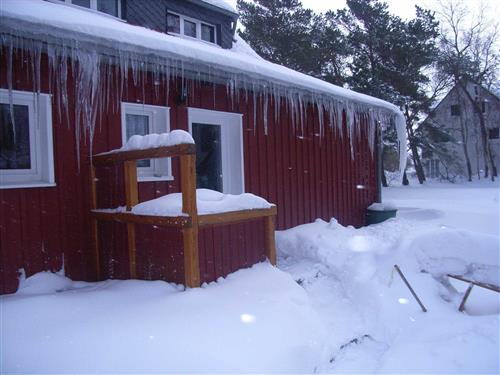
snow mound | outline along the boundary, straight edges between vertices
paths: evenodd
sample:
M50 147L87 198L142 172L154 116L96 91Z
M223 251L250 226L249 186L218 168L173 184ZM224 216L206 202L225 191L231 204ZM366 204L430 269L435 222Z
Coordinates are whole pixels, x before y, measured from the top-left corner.
M24 278L24 274L21 278L17 294L24 295L44 294L57 292L74 288L73 281L58 273L54 273L47 271L35 274L27 278Z
M323 334L315 312L311 307L307 294L290 276L267 263L260 263L249 269L241 270L215 283L183 292L178 286L161 281L115 280L87 284L87 288L46 295L30 296L19 294L0 297L3 315L0 324L4 345L0 354L3 372L32 373L271 373L312 373L320 357ZM45 283L39 276L32 278L33 285Z
M234 211L242 210L263 209L272 207L272 205L264 199L255 195L250 193L246 193L238 195L224 194L217 191L206 189L196 189L198 214L210 214ZM140 203L132 208L132 213L140 215L171 216L178 216L182 215L182 193L173 193L158 198Z
M140 135L133 135L122 148L118 151L142 150L143 149L154 148L178 145L183 144L195 144L194 140L191 135L191 134L183 130L176 129L168 133Z
M500 285L500 260L498 237L490 235L461 230L443 228L417 236L409 245L408 252L415 255L422 270L431 273L435 278L448 274L462 275L476 281Z
M342 281L346 284L356 281L363 282L370 280L377 270L377 258L387 252L396 245L402 231L399 227L403 224L392 220L381 225L376 225L357 229L351 226L345 227L340 224L334 219L329 222L318 219L314 222L276 233L277 249L280 255L311 259L326 265L335 273L343 276Z
M500 285L500 260L498 236L444 227L438 228L417 228L413 221L401 220L391 220L380 224L357 229L342 226L334 218L328 223L319 219L314 223L302 225L282 232L277 232L277 248L281 256L290 256L298 259L305 258L327 265L339 278L344 285L351 285L357 282L365 283L373 280L378 272L388 272L396 262L415 272L427 272L438 278L447 274L461 275L482 282Z

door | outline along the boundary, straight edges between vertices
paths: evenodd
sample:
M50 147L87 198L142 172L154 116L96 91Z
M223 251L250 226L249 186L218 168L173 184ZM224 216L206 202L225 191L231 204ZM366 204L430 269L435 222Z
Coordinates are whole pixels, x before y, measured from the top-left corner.
M228 194L240 194L244 192L243 169L242 114L215 111L193 108L188 108L189 130L195 140L197 153L196 165L197 173L197 188L205 188L222 192Z

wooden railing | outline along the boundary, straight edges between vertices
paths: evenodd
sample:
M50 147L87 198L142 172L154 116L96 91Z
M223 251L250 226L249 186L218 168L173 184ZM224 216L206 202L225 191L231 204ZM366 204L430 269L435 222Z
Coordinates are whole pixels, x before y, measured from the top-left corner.
M97 274L100 275L100 256L98 232L98 220L122 222L127 225L127 243L130 262L129 266L131 278L137 278L136 261L136 241L135 224L144 224L181 228L183 236L185 283L186 287L200 287L200 276L198 252L198 234L200 226L230 224L261 218L265 219L265 240L266 256L274 266L276 261L275 239L274 235L275 227L274 220L277 211L275 206L265 209L245 210L203 215L198 215L196 197L196 146L192 143L141 150L117 151L94 155L91 160L90 172L91 186L91 221L92 239L95 253ZM180 157L180 182L182 197L182 215L173 217L169 216L137 215L131 212L132 207L139 203L138 198L138 186L136 160L160 158L167 158ZM126 211L99 210L97 206L97 192L95 168L101 166L117 164L123 164L124 170Z

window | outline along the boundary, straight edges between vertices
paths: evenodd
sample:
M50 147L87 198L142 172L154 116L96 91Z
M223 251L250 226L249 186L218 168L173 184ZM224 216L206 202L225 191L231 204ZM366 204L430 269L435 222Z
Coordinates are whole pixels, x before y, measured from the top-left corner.
M32 92L12 91L13 98L12 113L9 98L8 90L0 89L0 188L12 188L54 186L53 146L52 141L52 113L50 96L46 94L41 94L37 97Z
M193 108L188 108L189 130L195 140L197 153L196 167L197 171L197 188L206 188L219 191L228 194L240 194L244 192L244 171L242 129L242 114L215 111Z
M121 0L60 0L66 3L95 10L101 12L108 14L112 16L120 18L121 16Z
M213 26L202 23L201 26L201 39L208 42L215 43L215 29Z
M122 118L122 141L124 145L133 135L144 135L156 133L164 133L169 131L169 107L164 107L122 102L121 114ZM138 181L159 181L172 179L170 158L163 158L161 159L141 160L137 161L138 173Z
M460 116L460 106L458 105L451 105L451 115L454 116Z
M186 20L184 20L184 35L195 38L197 38L197 24L193 22Z
M488 129L489 137L490 140L500 139L500 128L498 127L494 128L492 128Z
M202 40L211 43L216 43L216 30L215 26L193 19L174 13L168 12L167 15L167 32L181 35Z
M481 104L481 109L482 113L485 113L486 112L486 108L487 106L486 101L482 101Z

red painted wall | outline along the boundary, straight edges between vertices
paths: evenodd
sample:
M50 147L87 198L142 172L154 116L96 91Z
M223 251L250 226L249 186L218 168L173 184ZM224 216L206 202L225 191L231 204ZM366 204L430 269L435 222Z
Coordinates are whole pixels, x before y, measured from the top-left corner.
M300 126L293 128L290 114L283 105L279 122L275 122L273 108L269 109L268 135L264 134L261 109L257 110L257 125L254 130L253 105L251 96L233 102L227 94L225 87L190 83L188 101L184 106L174 103L176 82L171 82L169 99L171 128L187 129L187 106L233 112L243 113L245 178L245 190L261 196L278 206L277 228L285 229L320 218L336 217L342 224L359 226L364 224L364 209L375 200L377 195L375 159L370 153L365 135L354 140L355 156L352 160L348 138L326 126L324 135L320 137L318 113L310 106L302 134ZM75 146L74 123L69 124L57 114L57 100L53 98L53 123L56 188L0 189L0 293L10 293L16 290L18 282L18 270L24 268L28 276L43 270L58 271L64 262L66 275L76 280L96 280L89 242L89 186L88 167L89 145L82 140L80 147L80 167ZM254 222L202 229L200 235L200 266L202 281L210 281L264 259L263 222ZM183 281L181 233L173 229L139 226L137 233L138 277L146 279L163 279L179 283ZM128 272L125 226L118 223L101 223L99 231L101 246L101 262L105 278L128 278ZM109 111L98 116L94 146L95 153L121 147L120 112ZM102 169L97 172L100 207L114 207L124 204L121 172L109 169ZM139 198L142 202L178 190L178 180L166 182L140 183ZM28 71L28 63L17 56L15 60L14 89L31 91L33 86ZM156 99L152 83L148 82L145 91L145 104L166 105L166 87L160 87L160 95ZM131 79L122 101L142 102L143 89L134 86ZM6 88L6 60L0 62L0 87ZM71 87L69 93L70 122L74 119L74 96ZM42 92L49 92L48 74L42 74ZM173 166L174 176L178 176L178 166L175 160ZM43 72L47 73L46 59L43 55ZM70 88L73 81L69 76Z

